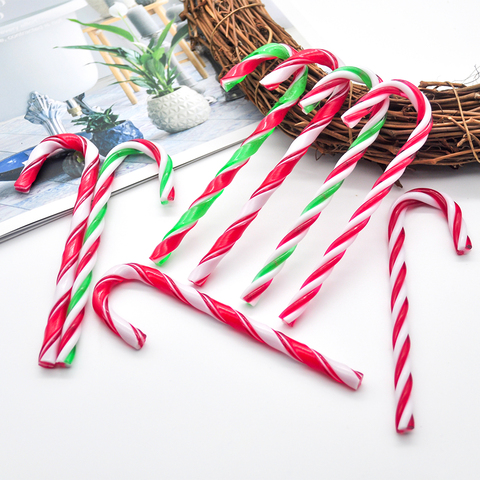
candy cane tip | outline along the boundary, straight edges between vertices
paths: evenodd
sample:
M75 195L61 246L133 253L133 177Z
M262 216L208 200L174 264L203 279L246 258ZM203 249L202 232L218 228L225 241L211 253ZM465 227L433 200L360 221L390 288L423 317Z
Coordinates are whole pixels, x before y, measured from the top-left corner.
M55 364L50 362L42 361L44 360L39 359L38 364L40 366L43 368L48 368L52 369L55 368Z
M255 306L259 300L261 296L261 295L269 286L272 282L273 279L271 279L265 283L257 288L251 291L250 292L250 288L247 288L242 294L242 299L247 303L253 306Z
M209 277L209 275L207 275L201 278L196 278L195 274L195 270L194 272L192 272L188 278L188 280L192 283L197 286L203 286L206 282Z
M287 309L286 309L280 313L279 317L286 325L293 326L296 321L299 317L295 316L295 312L291 313L288 313L288 306Z
M362 117L356 118L349 117L342 114L341 119L345 125L349 128L353 128L360 122L361 118Z
M358 371L353 370L354 376L355 374L356 380L352 378L344 383L345 385L355 391L359 389L362 384L364 376L364 374Z
M227 92L229 91L233 88L239 83L240 83L240 80L226 80L222 79L221 78L220 83L223 89Z
M301 107L304 113L307 114L308 114L314 110L316 106L315 104L311 104L304 107L303 106Z
M255 306L258 303L259 297L254 298L250 299L248 299L248 297L243 298L243 299L247 304L251 306Z
M61 362L57 362L55 365L55 367L66 368L70 368L71 366L71 364L69 363Z
M414 417L412 416L408 424L405 428L400 428L396 427L396 429L397 433L402 434L406 434L413 431L415 427Z
M318 104L318 102L314 103L306 104L306 100L304 97L298 104L304 113L308 114L314 110Z
M465 248L461 250L457 249L457 254L459 255L463 255L467 253L472 249L472 245L471 241L469 237L467 237L466 242Z
M260 83L263 87L269 90L275 90L280 87L280 83L269 83L265 82L265 78L261 80Z
M160 266L164 264L167 260L169 258L170 254L162 258L157 258L152 255L149 258L155 265Z
M17 185L17 183L15 183L14 186L15 190L20 193L29 193L31 185L25 186L21 185Z
M140 350L144 346L146 342L147 336L146 334L139 330L138 331L138 343L133 347L137 350Z
M242 300L244 300L248 305L255 306L258 302L260 298L260 295L257 295L255 291L247 294L242 294Z
M289 318L288 315L286 315L280 314L279 318L281 319L284 324L288 326L293 327L297 319L298 318Z

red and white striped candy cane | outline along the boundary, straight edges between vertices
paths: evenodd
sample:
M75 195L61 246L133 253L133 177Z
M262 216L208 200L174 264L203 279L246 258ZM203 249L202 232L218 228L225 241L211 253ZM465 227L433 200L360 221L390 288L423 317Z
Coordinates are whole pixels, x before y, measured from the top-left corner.
M388 98L372 109L371 116L347 151L339 160L311 201L307 205L287 233L280 241L274 251L269 256L251 283L242 294L242 298L250 304L256 304L262 294L269 288L275 277L283 269L284 265L332 199L334 194L342 186L343 182L353 171L367 149L376 139L385 121L390 102ZM302 107L309 107L323 99L325 92L338 82L348 80L363 83L370 89L381 81L379 77L368 69L362 69L352 66L342 66L326 76L299 102Z
M264 324L248 318L241 313L228 306L217 301L188 285L183 285L174 281L166 275L153 268L131 263L114 267L95 286L92 303L95 311L104 321L113 332L119 336L128 344L134 348L139 349L145 344L146 335L141 331L116 314L109 306L109 294L114 287L125 282L137 281L153 287L211 316L219 321L245 333L260 343L265 344L346 386L355 390L360 386L363 376L360 372L355 371L341 363L331 360L305 345L292 339L280 332L276 331Z
M221 235L209 251L200 261L198 265L189 276L189 280L198 285L203 285L219 263L233 247L256 217L272 195L282 184L298 162L302 158L319 135L330 123L343 104L350 91L350 78L343 78L332 80L322 93L322 99L331 96L301 133L292 143L285 155L269 174L244 206L239 216ZM283 62L260 82L269 89L275 89L301 66L316 63L334 70L341 63L330 52L318 49L310 49L299 52Z
M54 305L49 315L42 346L39 357L39 365L50 368L55 365L61 332L66 316L76 269L83 241L99 167L99 158L98 149L89 141L83 137L72 134L59 134L45 139L32 151L19 178L14 185L17 190L24 193L28 192L44 162L53 154L62 150L76 150L84 156L85 163L73 212L70 230L63 254L54 297Z
M305 281L286 309L280 314L280 318L289 324L293 324L306 309L309 303L320 290L323 283L333 270L334 266L341 260L347 249L354 241L360 232L368 223L371 216L380 205L381 201L389 192L394 183L399 179L407 167L414 159L417 151L423 146L432 127L432 118L431 107L426 97L410 82L403 80L393 80L378 85L360 99L358 103L346 112L342 117L343 121L350 127L355 126L361 118L365 115L376 105L384 101L390 94L406 96L412 103L418 114L417 126L411 134L407 141L376 182L362 204L354 213L341 235L329 246L320 263L315 270Z
M412 379L410 359L410 340L407 316L409 307L405 285L406 271L404 242L405 238L404 221L407 209L411 207L426 205L439 209L447 219L448 225L453 238L455 248L458 255L462 255L468 252L472 247L470 239L467 234L465 225L460 207L449 196L430 189L414 189L399 197L391 208L388 229L389 253L389 266L391 293L391 312L393 323L393 336L392 341L394 354L395 368L394 382L395 386L396 409L395 422L397 432L405 433L414 429L414 422L412 402Z
M272 43L261 46L253 52L242 59L242 61L233 66L220 80L222 87L227 91L228 91L244 80L246 76L253 72L256 68L266 61L271 60L280 59L284 60L296 53L296 50L288 45L280 43L280 44ZM293 70L292 74L297 73L300 67Z
M65 321L63 325L56 362L56 366L70 366L75 355L75 348L81 333L81 326L88 297L88 291L97 257L101 237L105 224L105 216L108 204L112 191L115 172L127 156L134 154L142 153L155 160L159 166L160 194L161 203L165 204L174 199L173 174L172 161L163 148L147 140L138 139L125 142L117 146L110 151L102 164L96 184L83 245L79 255L79 260L71 293L71 297Z

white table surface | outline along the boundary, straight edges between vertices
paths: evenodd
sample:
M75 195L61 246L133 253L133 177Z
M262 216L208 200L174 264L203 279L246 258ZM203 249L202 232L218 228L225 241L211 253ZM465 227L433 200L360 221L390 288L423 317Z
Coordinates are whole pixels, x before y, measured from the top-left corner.
M0 479L209 479L294 479L478 479L480 432L478 367L480 363L479 280L480 219L479 165L471 165L456 171L446 168L418 168L403 175L403 191L395 187L294 328L283 326L277 316L341 230L381 172L378 166L361 161L256 307L246 306L238 297L336 163L328 156L319 161L309 152L201 290L366 375L360 390L353 392L171 298L137 283L118 288L111 297L112 307L149 335L141 352L127 347L102 324L89 305L74 365L68 370L44 370L36 364L70 218L61 219L0 245L2 334L0 338ZM401 8L377 0L365 3L343 0L327 2L275 0L277 5L305 40L302 45L330 49L347 64L370 67L384 79L463 81L474 70L478 52L478 3L471 0L424 2L404 1ZM399 437L394 428L393 368L386 233L389 206L407 189L427 186L450 194L462 207L474 249L463 258L455 255L448 229L439 212L426 207L407 213L407 255L416 429L410 434ZM160 207L157 182L150 182L111 199L94 278L95 283L113 265L133 261L153 266L148 257L157 243L235 150L231 149L177 171L175 205ZM225 227L229 225L253 190L285 152L291 140L280 133L273 134L161 270L182 282Z
M55 281L70 221L67 217L0 245L2 319L0 340L1 383L0 477L7 479L355 479L478 479L480 432L478 367L480 363L479 280L480 205L478 164L455 170L447 168L421 168L407 172L402 179L404 190L395 187L294 328L283 326L277 316L341 230L381 172L377 165L361 161L256 307L248 307L238 297L336 163L330 156L316 161L313 151L306 155L229 255L223 260L202 291L364 373L364 383L355 393L171 298L138 283L118 288L110 298L113 308L149 335L142 351L131 350L105 327L89 306L75 361L70 369L43 370L36 363L53 294ZM402 437L394 431L393 369L386 232L388 211L392 202L406 190L426 186L450 194L462 207L474 248L466 257L456 256L446 223L438 211L426 207L410 212L407 219L407 252L416 430ZM133 261L153 266L148 257L157 243L235 150L231 149L176 172L177 200L165 208L158 203L158 183L151 181L111 199L94 278L95 282L113 265ZM291 140L277 131L243 170L161 270L180 282L184 280L223 229L234 219L244 202L289 146Z

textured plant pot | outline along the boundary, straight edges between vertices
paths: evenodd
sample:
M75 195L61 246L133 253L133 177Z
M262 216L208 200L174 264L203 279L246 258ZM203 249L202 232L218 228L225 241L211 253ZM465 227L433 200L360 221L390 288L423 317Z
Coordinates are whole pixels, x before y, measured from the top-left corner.
M97 147L102 156L106 156L111 149L123 142L139 138L144 138L143 135L139 129L135 127L131 121L126 121L121 124L108 130L93 133L92 141Z
M147 104L148 115L154 125L160 129L172 133L179 132L196 126L204 122L208 119L211 110L207 100L201 95L190 88L182 86L172 93L161 97L150 97Z

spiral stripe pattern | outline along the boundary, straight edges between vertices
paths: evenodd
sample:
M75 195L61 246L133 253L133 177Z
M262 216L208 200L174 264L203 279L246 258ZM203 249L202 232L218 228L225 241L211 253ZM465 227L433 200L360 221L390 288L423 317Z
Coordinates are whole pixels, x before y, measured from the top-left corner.
M152 268L133 263L117 266L110 270L96 285L93 294L93 306L95 311L104 321L110 329L127 343L134 348L139 349L144 345L146 338L145 334L112 311L109 305L109 294L114 287L124 282L137 281L153 287L166 294L170 295L225 324L243 332L258 342L265 344L346 386L355 390L360 386L363 376L360 372L355 371L344 365L328 358L305 345L292 339L280 332L276 331L264 324L248 318L241 313L226 305L219 302L189 286L177 283L166 275Z
M285 93L271 109L252 134L244 141L224 167L219 170L214 178L208 185L205 190L190 206L175 225L165 236L162 241L154 250L150 259L159 265L165 262L173 251L178 247L185 236L198 222L200 218L204 216L215 201L233 180L242 167L246 165L251 156L255 154L268 137L283 120L289 109L293 107L305 90L308 70L303 66L298 68L291 84ZM246 72L253 71L260 62L272 58L279 58L284 59L294 53L293 48L275 44L270 44L262 47L242 61L242 69L238 66L234 67L235 72L241 71L241 75L237 73L232 74L233 79L228 82L229 87L242 80ZM255 58L258 51L259 58Z
M318 136L331 121L342 105L349 92L349 79L341 79L331 91L332 95L301 133L292 143L285 155L268 175L244 206L238 218L223 233L189 276L189 280L198 285L203 285L225 255L230 251L259 213L270 197L281 185ZM300 52L281 64L260 82L270 89L277 88L278 84L286 80L292 72L292 64L296 70L301 66L316 63L334 70L338 65L338 61L329 51L312 49ZM329 89L325 89L327 97Z
M297 52L297 51L288 45L284 44L271 43L264 45L245 57L243 60L231 68L220 80L222 86L227 92L235 86L243 81L247 75L251 73L259 66L266 61L270 60L279 59L286 60Z
M127 156L142 153L155 160L159 166L160 192L161 203L165 204L174 199L173 174L172 161L163 148L147 140L138 139L122 143L110 151L101 167L96 185L90 214L88 219L84 242L79 257L79 263L75 275L75 280L73 284L71 298L62 331L56 361L56 366L70 366L75 356L76 346L81 334L81 326L88 297L88 289L91 282L93 269L96 263L100 238L105 226L105 216L112 191L115 172Z
M405 251L404 246L405 238L404 221L407 209L411 207L426 205L440 210L446 219L452 236L457 254L462 255L469 252L472 246L466 231L466 227L460 207L449 196L431 189L414 189L399 197L392 207L388 227L389 257L389 266L391 293L391 313L393 324L393 335L392 342L394 355L395 369L394 381L396 406L395 425L398 433L406 433L414 429L414 421L412 399L412 378L410 356L410 338L407 317L409 307L405 283L407 269L405 261Z
M372 110L371 117L347 151L340 159L321 187L317 192L314 199L307 205L295 223L277 246L274 252L270 255L262 268L257 274L252 282L242 294L242 299L251 304L256 304L262 293L266 291L275 277L282 269L301 241L307 234L310 228L316 221L322 212L330 202L334 194L342 185L346 177L352 173L357 163L362 157L367 149L377 138L381 128L385 122L390 100L386 98ZM346 81L352 81L364 83L369 89L378 84L380 80L372 71L355 67L347 66L339 68L325 77L304 97L300 103L304 109L309 106L318 102L332 89Z
M60 270L57 278L54 299L54 304L49 315L39 358L39 365L48 368L54 368L62 329L66 316L77 266L86 228L99 167L99 158L98 149L90 142L84 138L73 134L60 134L47 138L34 148L20 176L15 184L15 188L21 192L28 192L44 162L53 154L62 150L76 150L84 156L85 166L81 177L79 189L74 207L70 230L63 253Z
M306 309L309 303L320 290L323 283L344 255L347 249L355 240L358 235L368 223L371 216L380 205L381 201L389 192L394 183L399 179L407 167L413 160L416 153L424 144L432 127L432 118L431 107L425 96L412 84L404 80L394 80L377 85L369 92L354 106L343 115L342 119L349 126L354 126L364 114L368 112L376 105L382 102L391 94L406 96L410 100L417 111L418 116L417 125L404 145L376 182L362 204L355 212L342 233L328 248L322 260L315 270L305 281L284 311L280 314L280 318L289 324L293 324Z

